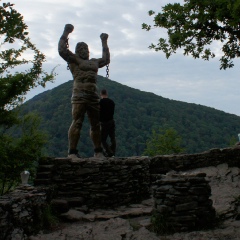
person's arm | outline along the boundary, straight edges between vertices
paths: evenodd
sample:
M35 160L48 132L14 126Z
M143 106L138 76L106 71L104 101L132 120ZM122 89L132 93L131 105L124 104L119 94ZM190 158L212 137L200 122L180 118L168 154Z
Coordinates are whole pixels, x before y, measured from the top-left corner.
M65 61L70 62L76 61L75 60L75 56L68 48L68 35L73 31L74 27L74 26L70 24L66 24L62 35L59 40L58 46L58 50L59 54Z
M108 34L104 33L103 32L100 36L102 43L102 58L99 59L99 68L103 67L110 63L110 54L108 45L107 41L108 37Z

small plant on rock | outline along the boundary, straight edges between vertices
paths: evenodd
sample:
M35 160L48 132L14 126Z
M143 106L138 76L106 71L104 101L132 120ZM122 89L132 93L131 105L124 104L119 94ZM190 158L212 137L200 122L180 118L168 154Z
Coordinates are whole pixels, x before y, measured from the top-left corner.
M158 234L165 234L172 233L174 231L174 227L170 224L169 224L167 220L167 216L163 214L160 214L156 212L152 215L151 219L151 223L152 223L151 229L148 229Z

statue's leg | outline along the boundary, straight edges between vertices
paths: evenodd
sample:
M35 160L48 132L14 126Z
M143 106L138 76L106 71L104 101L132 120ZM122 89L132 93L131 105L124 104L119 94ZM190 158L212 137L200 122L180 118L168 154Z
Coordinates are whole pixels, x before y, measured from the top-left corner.
M97 152L102 152L101 141L101 136L100 127L99 116L100 108L99 104L95 104L94 106L89 106L87 109L87 113L90 124L90 136L93 142L94 147L94 151Z
M77 145L80 137L80 133L82 126L82 124L84 119L84 115L86 111L86 106L85 104L73 103L72 106L72 123L70 127L68 132L69 148L69 154L77 154Z

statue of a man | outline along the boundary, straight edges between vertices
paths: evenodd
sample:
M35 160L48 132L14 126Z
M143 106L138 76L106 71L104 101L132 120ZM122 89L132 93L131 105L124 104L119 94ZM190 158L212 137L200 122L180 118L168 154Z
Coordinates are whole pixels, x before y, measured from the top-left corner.
M68 49L68 35L73 31L74 27L70 24L66 24L62 35L59 41L58 48L59 54L68 64L74 80L71 100L72 104L72 123L69 129L68 134L69 146L68 153L68 157L74 158L79 157L77 147L78 142L80 137L80 133L85 113L87 113L91 128L90 130L90 134L94 147L94 157L101 158L103 157L101 142L99 115L100 106L99 104L100 98L97 89L97 77L98 69L103 67L110 63L110 54L107 42L108 34L102 33L100 36L102 43L102 57L97 59L93 58L89 60L89 51L87 43L81 42L77 43L75 50L75 54Z

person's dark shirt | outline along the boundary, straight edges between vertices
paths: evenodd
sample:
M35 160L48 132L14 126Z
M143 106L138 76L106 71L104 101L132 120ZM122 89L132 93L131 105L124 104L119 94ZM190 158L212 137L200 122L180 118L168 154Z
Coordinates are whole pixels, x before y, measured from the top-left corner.
M114 101L108 98L103 98L101 99L100 100L100 122L106 122L112 120L113 120L115 105Z

